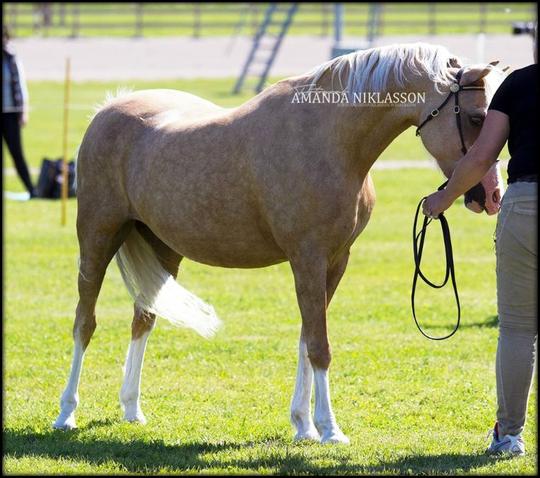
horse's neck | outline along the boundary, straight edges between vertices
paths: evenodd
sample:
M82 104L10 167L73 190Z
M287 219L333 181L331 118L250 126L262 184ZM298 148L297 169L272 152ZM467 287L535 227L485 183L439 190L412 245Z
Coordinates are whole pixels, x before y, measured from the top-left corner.
M360 106L336 108L337 119L333 122L340 125L342 142L348 151L350 156L348 159L358 163L362 170L368 170L388 146L404 131L413 123L404 108L396 107Z
M329 111L321 112L321 121L332 125L341 145L344 154L342 160L350 162L360 171L366 173L381 154L392 141L404 131L416 122L418 113L414 107L405 107L398 105L387 107L376 105L354 103L351 94L348 94L349 104L343 105L337 104L332 106ZM389 83L384 91L380 91L380 97L384 98L387 93L392 93L407 90ZM330 91L336 82L331 80L330 75L326 75L319 86Z

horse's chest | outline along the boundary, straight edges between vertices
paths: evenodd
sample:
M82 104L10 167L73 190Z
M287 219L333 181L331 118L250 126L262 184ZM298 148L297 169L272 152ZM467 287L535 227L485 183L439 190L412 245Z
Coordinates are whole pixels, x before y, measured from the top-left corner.
M350 204L343 208L341 214L336 217L334 221L335 225L333 228L335 231L335 241L337 245L345 244L348 248L360 234L364 228L367 222L365 218L365 210L361 204L360 205L357 199L355 203L354 200Z
M368 221L371 204L362 188L338 188L322 189L310 197L306 195L295 198L293 192L286 204L273 203L272 227L277 243L285 249L294 248L307 241L311 243L314 248L325 251L330 257L343 248L348 248L363 230Z
M358 191L354 191L348 196L344 196L341 201L341 211L336 220L339 229L343 233L337 238L336 242L343 245L344 248L349 248L367 225L375 202L375 193L371 179L368 175L363 183L362 188Z

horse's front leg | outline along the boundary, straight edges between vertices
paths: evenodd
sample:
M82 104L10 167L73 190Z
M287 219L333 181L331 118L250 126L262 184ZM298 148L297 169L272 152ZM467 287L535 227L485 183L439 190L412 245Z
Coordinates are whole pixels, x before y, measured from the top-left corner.
M299 345L299 354L296 384L293 399L291 405L291 420L297 431L295 436L295 440L311 440L320 441L320 436L313 422L311 414L311 399L313 379L313 369L309 360L305 340L301 334Z
M331 359L331 352L327 334L326 314L327 300L327 277L328 267L327 262L323 255L318 256L311 251L309 253L291 260L291 265L293 270L298 301L302 317L302 334L300 346L299 376L295 393L296 402L293 398L292 417L298 431L297 438L313 438L310 421L305 419L306 411L309 416L309 401L311 390L311 383L309 369L305 365L301 366L302 358L302 342L304 342L310 364L312 368L315 382L315 405L314 424L320 435L322 443L349 443L348 439L341 431L335 419L331 404L328 371ZM294 417L300 417L300 428ZM307 432L308 437L300 435Z

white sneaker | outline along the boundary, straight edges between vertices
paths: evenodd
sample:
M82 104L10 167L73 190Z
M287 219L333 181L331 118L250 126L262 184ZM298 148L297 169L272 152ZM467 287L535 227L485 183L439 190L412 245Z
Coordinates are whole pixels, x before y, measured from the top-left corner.
M521 456L525 454L525 445L523 439L520 434L514 436L512 435L506 435L502 437L499 436L498 427L498 423L496 423L492 432L492 442L486 451L490 454L508 454L514 456Z

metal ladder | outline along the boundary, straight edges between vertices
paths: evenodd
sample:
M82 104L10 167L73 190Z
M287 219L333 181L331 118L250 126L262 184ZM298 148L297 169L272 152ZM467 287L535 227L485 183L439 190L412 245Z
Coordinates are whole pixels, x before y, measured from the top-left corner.
M279 8L277 3L272 3L266 10L264 18L257 31L253 39L252 47L238 79L233 90L234 95L240 92L247 76L254 73L259 77L255 90L258 93L262 90L268 76L271 67L279 50L282 41L292 21L294 15L298 8L298 3L292 3L289 7ZM267 32L268 28L275 25L279 25L280 29L279 33L275 34ZM273 20L274 15L282 12L287 12L284 19ZM264 65L262 71L252 71L252 66ZM268 39L270 43L264 41Z

